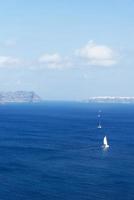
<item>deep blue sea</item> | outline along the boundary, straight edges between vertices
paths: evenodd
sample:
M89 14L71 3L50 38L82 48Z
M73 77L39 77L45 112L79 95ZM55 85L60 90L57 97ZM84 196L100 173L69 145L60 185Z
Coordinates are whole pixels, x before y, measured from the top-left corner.
M27 105L1 105L0 108L0 200L134 200L134 105L120 104L100 104L49 102L43 104ZM110 146L106 152L102 148L102 142L105 135L107 136ZM98 120L96 115L101 108L101 117L102 129L97 129Z

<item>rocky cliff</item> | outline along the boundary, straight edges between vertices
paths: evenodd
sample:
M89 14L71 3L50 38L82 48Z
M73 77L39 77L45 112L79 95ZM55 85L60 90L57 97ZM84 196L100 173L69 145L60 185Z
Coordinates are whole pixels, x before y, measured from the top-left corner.
M124 97L120 96L122 97L107 96L103 96L101 97L91 97L86 101L88 102L103 103L134 103L134 97Z
M41 98L34 92L32 91L18 91L14 92L0 92L0 102L1 104L6 103L34 103L41 102Z

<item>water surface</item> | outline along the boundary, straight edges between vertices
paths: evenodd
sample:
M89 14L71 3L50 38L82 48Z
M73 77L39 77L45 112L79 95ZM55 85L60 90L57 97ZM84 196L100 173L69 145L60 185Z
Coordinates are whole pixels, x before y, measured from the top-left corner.
M33 105L4 105L0 106L0 200L56 200L111 200L129 200L134 199L134 105L105 104L63 103L48 103ZM110 147L108 151L103 151L101 147L103 138L107 134ZM102 129L97 129L97 115L100 108L102 111Z

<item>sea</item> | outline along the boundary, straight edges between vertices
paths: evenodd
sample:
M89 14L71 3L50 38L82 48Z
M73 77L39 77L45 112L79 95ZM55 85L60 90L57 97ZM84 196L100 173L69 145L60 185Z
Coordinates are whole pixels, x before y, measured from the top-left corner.
M104 104L69 102L46 102L39 104L22 104L0 105L0 200L134 200L134 104ZM110 147L106 150L102 149L103 139L106 134ZM98 112L101 112L101 122L102 128L98 130Z

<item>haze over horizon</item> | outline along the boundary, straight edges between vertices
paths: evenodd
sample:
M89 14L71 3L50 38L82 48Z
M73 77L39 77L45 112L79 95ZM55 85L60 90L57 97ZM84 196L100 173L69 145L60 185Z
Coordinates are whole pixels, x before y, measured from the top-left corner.
M133 58L134 48L133 44L134 42L134 1L130 0L126 1L117 0L108 1L104 0L100 1L94 0L75 1L67 0L69 1L62 0L56 1L48 0L31 1L6 0L1 2L0 13L0 24L1 28L0 47L0 91L8 91L25 90L34 91L44 99L49 100L82 100L94 96L134 96L133 88L134 82L133 76L134 72L134 56Z

